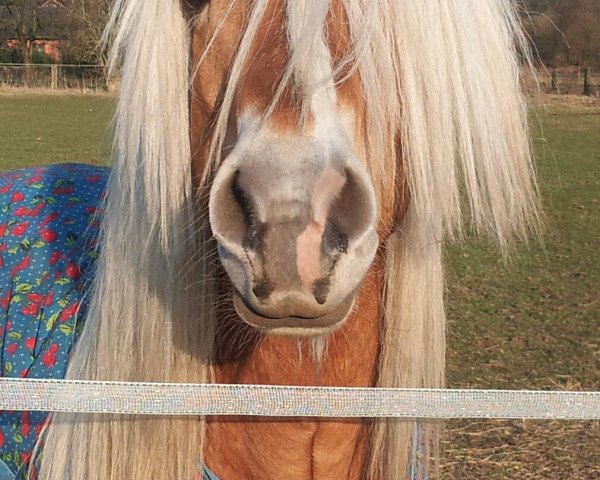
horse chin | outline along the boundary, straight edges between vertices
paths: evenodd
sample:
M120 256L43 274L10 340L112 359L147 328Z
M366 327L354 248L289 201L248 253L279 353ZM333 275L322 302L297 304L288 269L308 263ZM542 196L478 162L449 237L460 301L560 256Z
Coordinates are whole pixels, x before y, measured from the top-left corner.
M354 295L350 296L337 307L329 313L322 316L312 317L293 316L280 318L273 318L264 316L260 314L254 309L247 305L241 297L236 294L233 301L237 313L242 320L249 325L269 334L285 336L306 337L323 335L332 332L344 324L352 311L354 303Z

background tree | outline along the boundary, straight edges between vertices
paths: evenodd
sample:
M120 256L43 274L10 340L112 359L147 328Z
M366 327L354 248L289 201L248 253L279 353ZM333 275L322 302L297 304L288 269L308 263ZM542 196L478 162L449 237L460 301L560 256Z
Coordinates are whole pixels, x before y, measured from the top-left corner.
M10 38L18 41L19 47L18 58L26 64L31 63L34 53L33 43L39 35L54 35L61 40L62 59L63 63L105 64L105 58L98 46L109 13L111 0L0 0L0 50ZM558 66L571 65L600 67L600 0L516 0L520 3L523 22L541 61L548 66ZM60 8L47 8L48 3L60 4ZM18 52L4 52L11 54L3 58L13 58Z
M23 62L27 65L31 64L31 60L33 51L33 43L37 36L39 25L38 15L40 3L38 0L0 0L0 8L4 9L6 14L4 17L5 27L19 43Z
M100 50L99 45L109 14L112 0L74 0L69 9L69 17L71 21L71 25L69 43L64 52L65 56L75 63L100 64L106 64L105 54Z
M543 63L550 66L571 65L600 67L600 0L525 0L522 17L527 31Z
M557 3L552 10L552 14L556 22L565 38L565 42L560 43L556 55L567 63L585 66L592 64L596 65L600 63L600 0L569 0Z

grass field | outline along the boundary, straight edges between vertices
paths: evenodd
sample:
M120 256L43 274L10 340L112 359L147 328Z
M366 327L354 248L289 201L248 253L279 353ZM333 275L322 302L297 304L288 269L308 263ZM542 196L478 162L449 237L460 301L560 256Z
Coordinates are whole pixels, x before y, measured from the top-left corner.
M75 162L98 163L107 162L110 154L110 131L109 124L115 98L107 96L89 96L61 94L50 95L41 93L25 94L21 90L12 89L7 91L0 90L0 170L8 170L28 166L64 162Z
M452 387L560 389L600 390L600 102L573 98L558 100L548 97L546 107L532 108L532 131L546 218L544 241L519 249L506 265L494 249L482 241L468 238L464 245L450 247L447 252L449 337L448 360L448 384ZM600 479L600 422L555 422L457 421L448 423L444 444L446 455L442 467L445 479ZM0 94L0 170L60 161L106 162L108 157L109 120L113 103L110 97L89 96Z
M568 390L600 390L600 102L577 98L548 97L544 108L532 109L532 132L546 221L543 243L520 249L506 266L492 248L480 241L470 238L463 246L450 247L447 257L448 282L447 299L449 321L448 384L453 387L522 388ZM551 422L461 421L447 423L445 472L448 478L467 479L600 479L600 422Z

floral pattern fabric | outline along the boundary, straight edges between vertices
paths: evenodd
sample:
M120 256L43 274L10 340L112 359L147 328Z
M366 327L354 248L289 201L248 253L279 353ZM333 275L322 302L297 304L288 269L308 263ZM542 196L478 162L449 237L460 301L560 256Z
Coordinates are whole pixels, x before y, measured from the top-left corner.
M95 247L101 213L98 209L108 174L108 169L86 165L66 164L17 171L0 174L0 377L63 378L70 352L82 325L77 318L83 318L85 306L82 302L94 268L97 253ZM25 478L32 450L47 417L45 412L6 412L0 412L0 480Z

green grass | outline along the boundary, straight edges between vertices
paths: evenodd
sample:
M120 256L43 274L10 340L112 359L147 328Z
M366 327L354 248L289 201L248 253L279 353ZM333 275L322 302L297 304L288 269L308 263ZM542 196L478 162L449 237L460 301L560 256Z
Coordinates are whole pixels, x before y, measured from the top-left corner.
M114 98L107 96L77 95L24 94L15 89L8 92L0 92L0 170L8 170L30 166L64 162L107 163L110 152L110 134L109 121L113 111Z
M532 110L532 132L546 224L543 242L520 248L506 265L492 247L480 240L469 238L464 245L449 247L447 254L448 365L447 374L449 386L510 389L600 390L600 105L553 104ZM445 441L447 454L443 469L448 478L473 479L600 479L600 422L556 422L450 421Z
M565 106L537 110L533 116L533 133L540 187L547 221L542 243L519 249L506 266L493 249L481 241L471 239L463 246L450 248L447 257L448 269L449 357L448 380L450 385L462 387L477 386L496 388L554 388L568 381L579 383L582 388L600 390L600 107L584 109Z
M550 101L549 107L532 109L532 130L546 221L543 242L521 247L507 265L485 241L469 238L462 246L451 246L446 253L448 329L448 384L453 387L559 389L600 390L600 103L585 105L580 101ZM445 442L447 453L442 469L447 479L600 479L600 424L596 422L542 422L465 421L449 423ZM106 163L109 155L109 121L114 102L112 97L58 95L0 94L0 170L65 161Z

